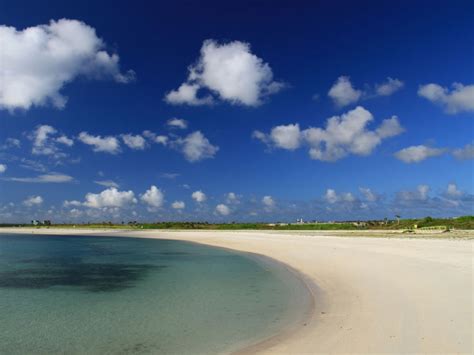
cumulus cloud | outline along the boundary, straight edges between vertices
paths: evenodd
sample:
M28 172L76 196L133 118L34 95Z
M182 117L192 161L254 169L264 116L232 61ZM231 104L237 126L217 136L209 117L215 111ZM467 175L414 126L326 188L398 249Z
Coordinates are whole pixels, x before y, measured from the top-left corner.
M360 187L359 190L363 196L366 201L371 202L376 202L379 198L380 197L369 188L364 187Z
M386 82L380 84L376 84L375 87L375 91L378 96L389 96L401 89L404 85L404 84L401 80L388 77Z
M267 195L262 198L262 204L268 208L271 208L275 206L275 202L272 197L272 196Z
M43 202L43 198L40 196L31 196L29 197L23 201L23 204L28 207L38 206L42 204Z
M118 188L119 186L119 184L111 180L97 180L93 183L106 187L113 187Z
M276 147L289 150L294 150L300 147L301 134L299 124L290 124L288 125L283 125L277 126L272 129L270 133L270 139Z
M5 172L7 169L7 165L5 164L0 164L0 175L1 173L5 173Z
M59 135L57 129L49 125L38 125L34 131L28 136L32 141L32 154L37 155L45 155L50 156L56 158L62 158L67 155L62 151L60 146L65 146L70 147L74 144L73 140L69 138L65 135Z
M402 202L421 202L426 201L429 199L429 195L430 187L427 185L419 185L415 191L400 191L397 195L397 199Z
M452 183L449 183L446 190L446 195L451 198L458 198L462 196L463 195L462 191L458 190L457 185Z
M340 76L330 89L328 95L334 102L337 106L342 107L357 102L361 97L363 93L361 90L356 90L352 85L348 76Z
M459 160L465 160L474 159L474 143L472 143L464 146L463 148L455 149L452 153L455 158Z
M164 201L164 195L162 191L158 188L156 186L152 185L145 193L140 196L141 201L151 207L155 208L159 208L163 205Z
M217 213L223 216L226 216L230 214L231 212L230 208L227 205L223 204L218 204L215 209Z
M193 192L191 196L196 202L200 203L204 202L207 198L206 194L199 190L198 190L194 192Z
M219 149L219 147L212 145L208 139L199 131L195 131L184 138L179 138L173 142L174 147L181 151L186 159L191 162L196 162L205 159L213 158Z
M257 106L261 104L266 96L273 94L281 90L284 85L273 80L273 73L269 65L252 53L248 43L237 41L221 44L213 40L205 40L201 49L201 55L196 64L190 66L188 78L179 88L166 94L165 99L168 103L196 105L211 104L217 99L240 105ZM198 97L198 90L205 90L211 92L205 96Z
M416 146L411 146L403 149L395 153L395 157L400 160L406 163L417 163L422 161L428 158L438 156L443 154L447 150L438 148L433 148L423 145Z
M430 101L443 107L446 113L451 114L456 114L462 112L474 112L474 85L464 85L460 83L452 83L452 89L446 88L434 83L419 86L418 94L419 96L427 99Z
M231 204L238 204L240 202L239 197L238 195L233 192L230 192L226 194L226 203Z
M324 198L328 203L333 204L337 203L338 202L347 202L351 203L356 201L356 198L351 194L353 193L345 193L339 194L333 189L327 189Z
M63 206L67 208L70 207L77 207L82 206L82 203L80 201L74 200L66 200L63 202Z
M100 135L96 136L91 135L86 132L81 132L77 138L84 144L92 146L94 152L101 152L113 154L116 154L120 152L120 145L119 141L116 137L110 136L101 137Z
M0 63L0 76L2 80L0 87L0 109L6 109L11 111L15 109L28 109L32 106L39 106L50 104L58 108L64 108L68 99L60 92L64 86L78 77L83 76L94 79L105 78L112 78L117 82L126 83L133 79L134 73L130 71L124 74L120 71L118 54L107 54L103 40L96 35L95 29L78 20L62 19L57 21L52 20L49 24L35 26L20 30L4 25L0 26L0 41L2 45L2 59Z
M253 137L260 140L269 146L282 149L293 150L304 144L309 146L309 155L313 159L332 162L340 159L350 154L365 156L369 155L384 139L398 135L404 131L396 116L383 120L379 127L374 130L369 130L366 126L374 120L371 113L360 106L340 116L334 116L328 119L325 128L315 128L311 127L304 130L300 130L299 125L295 124L284 126L278 126L271 130L270 134L266 134L259 131L253 132Z
M181 201L174 201L171 205L173 209L175 209L180 210L185 208L185 202Z
M366 90L355 89L348 76L340 76L330 89L328 95L334 102L336 106L343 107L357 102L362 99L366 99L381 96L389 96L393 94L404 86L404 83L399 79L388 77L385 82L373 86L366 85Z
M85 199L84 206L97 209L110 207L115 208L119 208L124 207L131 204L135 204L137 201L133 192L134 191L118 191L116 187L111 187L97 194L91 193L86 193Z
M177 105L184 104L194 106L206 105L210 105L214 103L214 99L209 95L202 97L197 97L197 93L201 86L197 84L192 84L182 83L177 90L173 90L167 93L164 100L170 104Z
M160 145L166 146L168 145L169 139L167 136L163 135L158 135L153 132L149 131L150 130L146 130L144 131L143 132L143 136L147 138L153 142L153 143L162 144Z
M185 120L184 119L172 118L167 121L167 126L171 128L186 129L188 126L188 122Z
M141 135L123 134L122 137L123 142L130 148L134 150L144 150L146 146L146 142L145 140Z
M5 180L17 182L30 183L65 183L72 182L74 179L70 176L65 174L55 173L49 173L45 174L39 175L35 177L10 177L5 179Z

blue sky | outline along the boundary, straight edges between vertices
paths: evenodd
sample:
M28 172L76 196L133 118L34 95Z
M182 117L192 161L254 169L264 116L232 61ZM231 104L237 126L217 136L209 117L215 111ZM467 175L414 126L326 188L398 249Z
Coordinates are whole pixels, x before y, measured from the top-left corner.
M51 2L18 1L1 4L0 37L3 52L0 67L0 222L46 218L59 221L130 220L289 221L299 218L322 220L379 218L464 215L473 213L473 178L474 54L473 1L448 1L350 2L258 1L233 3L178 1L153 4L145 2Z

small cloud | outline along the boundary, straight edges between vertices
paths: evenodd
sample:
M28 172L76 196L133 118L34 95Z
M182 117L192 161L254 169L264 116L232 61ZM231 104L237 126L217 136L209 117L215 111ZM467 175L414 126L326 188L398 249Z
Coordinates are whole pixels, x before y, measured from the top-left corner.
M185 202L181 201L174 201L171 205L173 209L180 210L184 209L185 207Z
M42 204L43 202L43 198L40 196L31 196L25 200L24 199L23 204L28 207L38 206Z
M106 187L113 187L118 188L119 186L119 184L111 180L97 180L93 183Z
M44 174L33 177L11 177L3 179L9 181L27 183L68 183L74 180L71 176L65 174L55 173L47 173L49 174Z
M198 190L194 192L193 192L191 196L196 202L200 203L204 202L207 198L206 194L201 191L202 190Z
M124 134L121 136L124 143L130 148L134 150L144 150L146 147L146 142L144 138L140 135Z
M208 139L199 131L195 131L184 138L179 138L173 142L174 146L183 153L185 158L190 162L196 162L201 160L213 158L219 149L219 147L212 145Z
M474 159L474 143L472 143L464 146L463 148L455 149L452 153L455 158L459 160L465 160Z
M141 201L146 204L153 208L161 208L164 202L164 195L162 191L158 188L156 186L152 185L145 193L140 196Z
M221 215L224 216L226 216L230 214L231 212L229 207L224 204L220 204L216 206L216 212Z
M84 144L92 146L94 152L102 152L112 154L116 154L120 152L120 144L117 138L112 136L104 136L106 137L99 136L95 136L91 135L86 132L80 132L78 139Z
M395 153L395 157L400 160L406 163L418 163L428 158L437 156L441 155L446 152L446 149L434 148L422 145L417 146L413 146L405 148Z
M262 201L263 205L267 207L267 208L271 208L275 206L275 202L272 197L272 196L267 195L262 198Z
M167 121L167 126L171 128L186 129L188 126L188 122L185 120L184 119L172 118Z
M430 101L443 107L446 113L451 114L456 114L462 112L474 112L474 85L464 85L460 83L453 83L451 90L434 83L419 86L418 95L421 97L425 98Z

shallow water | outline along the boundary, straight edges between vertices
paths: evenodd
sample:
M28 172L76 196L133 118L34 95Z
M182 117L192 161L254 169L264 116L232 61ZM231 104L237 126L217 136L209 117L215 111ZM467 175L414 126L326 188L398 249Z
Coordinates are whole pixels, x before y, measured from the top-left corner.
M298 306L307 296L301 281L279 264L268 262L246 254L179 241L130 238L11 235L0 234L0 353L11 354L39 353L43 354L66 353L111 354L154 353L178 354L215 353L250 344L273 334L300 315Z

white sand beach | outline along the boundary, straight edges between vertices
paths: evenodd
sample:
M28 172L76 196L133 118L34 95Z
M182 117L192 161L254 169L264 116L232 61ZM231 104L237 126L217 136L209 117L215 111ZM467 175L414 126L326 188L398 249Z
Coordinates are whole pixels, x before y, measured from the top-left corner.
M471 354L473 350L473 315L474 293L473 251L474 241L470 239L414 239L402 236L398 238L335 237L338 233L315 232L211 231L118 231L40 229L1 229L5 232L61 234L102 234L153 238L178 239L264 255L284 263L303 275L314 295L314 309L309 318L301 322L297 329L292 329L243 351L248 353L289 354L343 353L454 353Z

